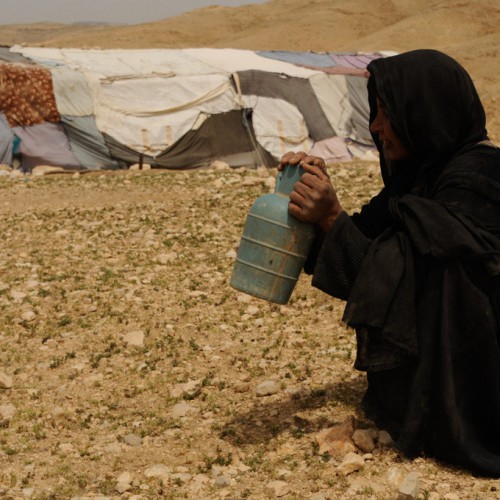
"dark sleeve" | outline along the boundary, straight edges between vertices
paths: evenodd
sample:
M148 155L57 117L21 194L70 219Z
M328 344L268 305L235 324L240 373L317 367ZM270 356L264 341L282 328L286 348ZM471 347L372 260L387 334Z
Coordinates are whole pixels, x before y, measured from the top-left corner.
M347 213L342 212L335 222L331 230L324 237L318 253L312 282L313 286L332 296L346 300L357 275L363 259L371 242L355 224Z
M381 192L374 197L365 205L361 209L359 213L355 213L350 216L351 221L367 239L374 239L378 236L394 222L394 218L389 210L389 196L385 187ZM309 253L308 257L304 265L304 271L308 274L313 274L325 237L324 233L319 228ZM352 232L355 229L351 228Z
M351 216L352 221L367 238L373 239L378 236L394 223L394 219L389 209L389 195L387 190L385 187L381 192L374 197L365 205L361 209L359 213L355 213Z

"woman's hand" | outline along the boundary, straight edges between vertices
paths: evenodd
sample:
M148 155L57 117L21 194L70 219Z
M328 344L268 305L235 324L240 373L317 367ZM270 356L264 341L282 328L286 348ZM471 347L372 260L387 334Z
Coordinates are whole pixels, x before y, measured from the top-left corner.
M282 171L285 166L290 165L298 165L302 160L308 156L305 152L299 151L301 152L289 152L285 153L281 159L280 163L278 165L278 171Z
M317 224L325 233L329 231L334 222L338 216L343 210L338 199L327 172L325 163L323 159L315 156L309 156L303 152L288 152L282 158L278 166L278 170L282 170L287 165L300 165L305 171L299 182L295 184L294 189L290 195L289 212L294 216L303 221Z

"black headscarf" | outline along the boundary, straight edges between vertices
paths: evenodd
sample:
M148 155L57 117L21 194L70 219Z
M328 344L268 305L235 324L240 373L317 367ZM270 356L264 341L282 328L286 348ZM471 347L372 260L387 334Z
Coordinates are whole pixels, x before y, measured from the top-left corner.
M447 55L435 50L417 50L386 58L382 58L372 61L368 67L370 78L368 84L370 111L370 125L377 115L377 96L384 104L394 130L410 154L411 160L405 161L403 166L410 170L404 176L415 178L414 190L423 187L427 178L434 178L443 166L458 153L488 138L485 126L485 113L474 85L469 75L459 63ZM380 153L382 174L386 184L390 184L387 162L383 155L381 143L375 133L373 138Z

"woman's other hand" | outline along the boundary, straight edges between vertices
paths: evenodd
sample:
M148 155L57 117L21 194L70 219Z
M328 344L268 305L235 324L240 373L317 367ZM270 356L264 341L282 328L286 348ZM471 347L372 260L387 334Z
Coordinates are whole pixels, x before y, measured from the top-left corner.
M294 216L303 221L317 224L325 233L329 231L334 222L338 216L343 210L338 199L329 177L324 160L320 157L310 156L303 152L289 152L284 155L279 163L278 170L282 170L287 165L300 165L305 171L299 182L295 184L294 189L290 195L289 212Z
M290 165L298 165L301 161L301 160L309 156L305 152L301 151L299 152L288 152L284 154L280 161L278 165L278 171L282 171L285 166Z

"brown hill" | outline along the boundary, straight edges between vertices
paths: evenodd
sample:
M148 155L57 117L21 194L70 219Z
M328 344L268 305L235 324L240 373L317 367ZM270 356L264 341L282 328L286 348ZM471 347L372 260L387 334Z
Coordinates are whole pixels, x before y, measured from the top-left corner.
M202 46L211 47L227 47L260 50L290 50L339 51L362 50L368 51L385 50L402 51L425 47L443 50L458 59L470 72L476 82L489 116L489 126L492 137L498 141L500 137L500 119L497 110L497 97L500 93L500 80L496 77L500 69L500 6L497 0L418 0L314 0L307 2L299 0L272 0L264 4L229 7L212 6L155 22L124 26L38 24L2 26L0 32L0 44L11 45L19 43L52 47L149 48L165 48Z

